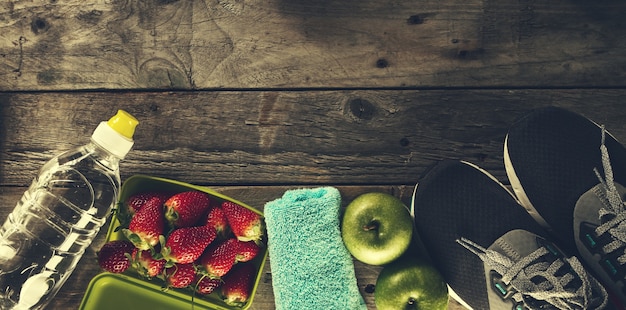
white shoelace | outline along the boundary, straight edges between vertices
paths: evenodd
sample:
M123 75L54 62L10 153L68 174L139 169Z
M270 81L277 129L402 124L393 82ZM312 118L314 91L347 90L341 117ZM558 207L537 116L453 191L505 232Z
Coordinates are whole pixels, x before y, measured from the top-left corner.
M501 280L506 286L510 285L517 291L510 297L518 303L524 303L526 295L538 301L544 301L558 309L602 309L608 304L608 295L602 286L586 272L579 261L574 257L561 259L544 247L539 248L527 256L516 262L501 253L487 249L463 237L456 241L476 255L493 270L502 276ZM580 278L580 284L576 289L567 287L571 283ZM525 303L526 308L532 306ZM592 296L597 293L600 296Z
M598 236L609 233L613 241L603 246L603 251L608 254L620 249L625 252L617 259L620 265L626 264L626 205L616 187L614 181L613 173L608 151L605 145L605 138L606 132L604 127L602 127L602 139L600 147L604 172L604 177L600 174L598 170L593 169L601 184L602 192L596 193L606 207L600 209L599 218L603 224L597 227L595 231Z

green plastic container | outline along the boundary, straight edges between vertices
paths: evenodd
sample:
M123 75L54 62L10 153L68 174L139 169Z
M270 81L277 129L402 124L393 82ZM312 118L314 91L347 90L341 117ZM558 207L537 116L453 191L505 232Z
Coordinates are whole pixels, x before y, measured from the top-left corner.
M254 286L249 299L246 304L241 307L235 307L225 304L218 295L219 288L210 295L202 295L187 289L173 289L163 290L161 279L146 280L130 270L121 274L117 274L106 272L100 273L91 280L80 306L79 310L120 310L124 309L143 310L183 310L198 309L216 309L220 310L241 309L246 309L250 307L257 289L268 253L265 245L255 259L245 264L254 264L258 270ZM205 192L218 201L231 201L250 209L261 215L262 213L246 204L206 188L169 179L140 175L136 175L127 179L122 186L118 206L122 207L124 201L134 194L145 191L161 190L173 193L194 190ZM120 232L115 230L120 224L114 215L105 241L124 239L124 235Z

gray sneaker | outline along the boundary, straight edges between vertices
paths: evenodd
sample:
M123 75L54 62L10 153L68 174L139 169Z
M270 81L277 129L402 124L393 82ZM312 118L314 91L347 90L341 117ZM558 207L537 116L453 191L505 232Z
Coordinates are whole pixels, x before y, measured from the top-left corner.
M412 208L418 235L434 265L440 272L448 284L451 296L468 309L608 309L608 297L604 288L583 267L576 257L567 255L549 238L547 233L521 206L510 191L485 171L470 163L454 161L443 161L430 170L419 182L414 193Z
M511 127L505 141L505 167L512 186L518 198L531 215L548 230L564 250L577 256L596 276L606 288L610 296L626 304L626 208L622 197L626 192L626 149L602 127L580 115L563 109L551 107L536 110L518 121Z

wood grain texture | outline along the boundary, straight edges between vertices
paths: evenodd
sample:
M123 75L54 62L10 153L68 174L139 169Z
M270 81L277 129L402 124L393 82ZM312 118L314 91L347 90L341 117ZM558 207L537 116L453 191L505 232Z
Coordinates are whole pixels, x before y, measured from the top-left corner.
M623 86L626 75L626 43L624 39L626 3L616 0L596 2L565 0L545 2L532 0L476 1L455 1L267 0L8 0L0 3L0 90L147 89L267 88L404 87L466 87Z
M53 155L65 149L85 143L98 123L109 118L120 108L128 110L140 120L135 137L136 144L122 164L123 175L146 174L185 180L202 185L392 184L413 185L424 170L439 159L461 159L476 163L491 172L502 181L506 181L502 158L504 136L513 121L534 108L549 105L561 106L583 114L606 126L619 139L626 140L626 111L622 108L625 91L620 89L586 89L582 90L450 90L412 91L408 90L372 91L256 91L107 93L99 92L47 93L9 93L0 96L0 185L27 185L38 168Z

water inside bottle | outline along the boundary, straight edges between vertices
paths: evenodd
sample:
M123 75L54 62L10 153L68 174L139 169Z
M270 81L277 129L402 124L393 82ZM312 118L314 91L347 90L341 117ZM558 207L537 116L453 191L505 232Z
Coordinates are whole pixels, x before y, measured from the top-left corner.
M111 172L104 169L81 169L81 161L70 167L62 166L48 167L31 185L8 218L0 230L0 309L38 309L49 301L46 297L55 294L71 274L83 253L104 223L113 203L117 196L117 183L111 177Z

